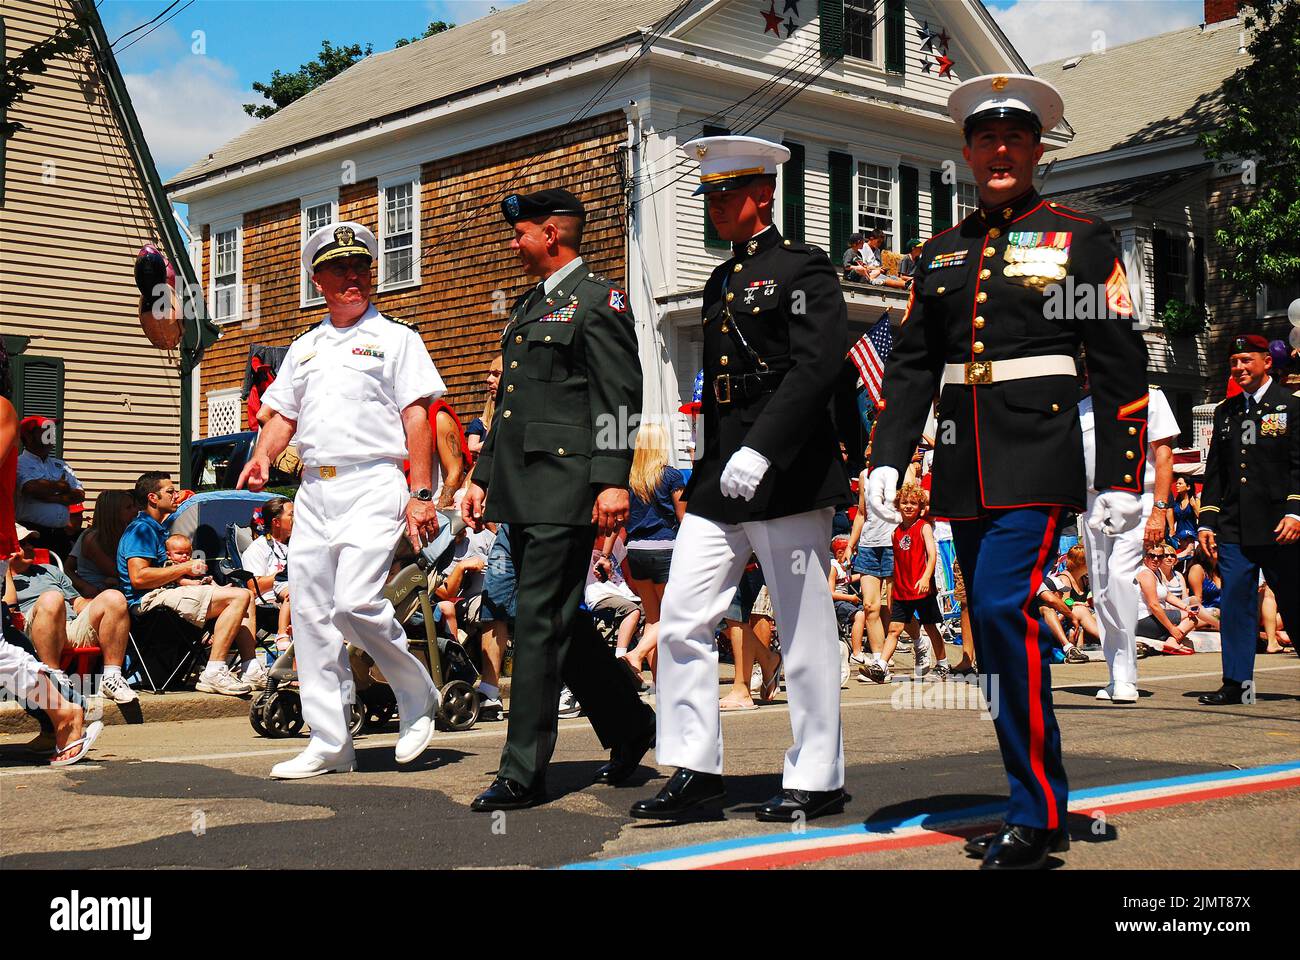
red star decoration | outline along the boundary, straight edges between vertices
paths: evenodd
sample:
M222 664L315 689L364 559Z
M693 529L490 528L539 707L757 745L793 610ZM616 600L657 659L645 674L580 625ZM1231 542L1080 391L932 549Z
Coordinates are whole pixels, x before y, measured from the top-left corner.
M772 4L769 11L762 13L766 21L764 33L771 32L779 38L781 36L780 31L783 21L782 16L776 14L774 6L774 0L772 0Z
M951 69L954 65L954 61L943 55L939 55L938 60L940 68L938 75L940 77L948 76Z

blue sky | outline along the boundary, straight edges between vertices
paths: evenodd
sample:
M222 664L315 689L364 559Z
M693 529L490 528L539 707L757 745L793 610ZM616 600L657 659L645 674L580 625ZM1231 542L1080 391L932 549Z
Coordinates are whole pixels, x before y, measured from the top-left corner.
M242 110L243 103L261 100L250 88L254 81L268 79L274 69L292 70L318 53L321 42L372 44L376 52L391 49L398 38L418 35L433 19L465 23L521 0L196 0L186 8L183 0L172 18L146 35L141 31L117 45L119 60L156 162L164 180L254 123ZM1028 63L1035 64L1089 50L1099 30L1108 45L1116 45L1201 22L1203 0L986 0L986 5ZM111 40L162 13L172 0L103 0L99 10ZM582 0L574 0L574 15L581 15Z

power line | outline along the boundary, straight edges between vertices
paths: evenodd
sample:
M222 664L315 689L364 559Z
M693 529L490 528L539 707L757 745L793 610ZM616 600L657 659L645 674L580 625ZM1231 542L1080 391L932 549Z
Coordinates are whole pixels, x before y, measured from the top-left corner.
M176 17L194 3L194 0L189 0L173 13L138 37L133 40L120 50L114 51L116 55L120 55L134 45L147 37L157 29Z
M142 30L161 19L167 13L172 9L177 6L180 0L174 0L169 6L151 20L125 32L110 44L110 48L114 47L119 42L129 36Z

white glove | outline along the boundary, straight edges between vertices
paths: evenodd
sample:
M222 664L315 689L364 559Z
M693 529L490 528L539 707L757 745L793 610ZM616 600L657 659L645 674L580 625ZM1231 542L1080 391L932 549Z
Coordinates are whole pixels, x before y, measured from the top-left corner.
M878 466L871 471L868 481L868 503L871 513L881 520L893 524L901 523L901 517L894 505L898 488L899 474L897 469L889 466Z
M730 458L723 470L720 479L720 490L725 497L738 497L750 502L770 466L770 461L758 452L748 447L741 447Z
M1130 492L1112 489L1101 492L1097 498L1087 520L1089 526L1095 531L1111 536L1116 536L1135 528L1141 523L1143 516L1141 496Z

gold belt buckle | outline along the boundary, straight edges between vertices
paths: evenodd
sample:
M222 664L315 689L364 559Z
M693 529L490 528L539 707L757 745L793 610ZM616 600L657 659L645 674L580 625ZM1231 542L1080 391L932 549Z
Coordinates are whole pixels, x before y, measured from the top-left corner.
M985 384L993 384L992 362L988 361L975 361L964 363L964 381L966 385Z
M731 389L731 377L727 374L720 374L715 377L713 384L713 389L716 401L720 404L728 404L732 402Z
M322 466L318 468L319 475L321 479L332 479L336 477L337 473L336 467L332 466Z

